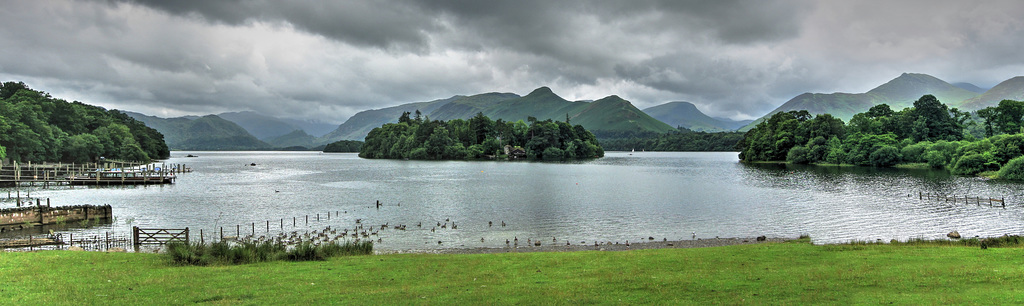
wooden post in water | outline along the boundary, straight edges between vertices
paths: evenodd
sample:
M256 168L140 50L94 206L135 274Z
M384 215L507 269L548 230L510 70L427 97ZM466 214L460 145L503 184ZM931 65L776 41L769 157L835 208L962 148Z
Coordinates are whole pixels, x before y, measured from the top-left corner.
M222 243L224 239L223 232L223 228L222 226L219 228L220 232L220 240Z
M266 223L266 230L269 234L269 220L267 220Z
M204 241L203 229L200 229L200 245L205 244Z

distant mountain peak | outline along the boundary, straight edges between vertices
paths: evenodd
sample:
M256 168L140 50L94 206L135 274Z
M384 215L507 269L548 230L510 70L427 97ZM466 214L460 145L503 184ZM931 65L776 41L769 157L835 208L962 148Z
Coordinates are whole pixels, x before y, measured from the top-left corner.
M548 87L547 86L543 86L534 90L527 95L528 96L536 96L551 95L555 95L553 91Z

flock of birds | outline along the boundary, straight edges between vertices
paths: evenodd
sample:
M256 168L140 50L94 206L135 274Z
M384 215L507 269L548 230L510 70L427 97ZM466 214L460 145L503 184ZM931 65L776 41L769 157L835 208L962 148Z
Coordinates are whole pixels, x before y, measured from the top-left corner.
M350 228L346 226L340 228L329 225L323 228L303 232L299 231L284 231L277 233L257 236L256 233L240 237L225 237L241 242L250 242L261 243L268 242L287 245L297 245L307 243L315 245L340 242L360 242L369 240L378 243L383 243L389 236L386 232L390 230L395 231L419 230L426 231L429 225L429 233L436 233L443 230L456 230L460 227L456 222L447 217L444 221L433 221L433 226L429 223L425 226L423 222L418 222L414 225L404 224L393 225L389 222L377 225L370 225L368 221L360 218L355 220ZM516 234L509 238L504 239L504 247L519 247L522 243ZM527 237L523 246L542 246L542 239ZM487 227L506 227L510 225L503 220L497 222L487 221ZM619 245L621 242L603 241L593 241L593 246L610 245ZM558 238L552 236L551 245L561 245ZM566 246L575 245L571 240L562 240ZM639 240L655 241L654 237L650 236ZM480 237L480 243L487 243L486 237ZM444 240L436 240L437 245L444 245ZM379 210L383 205L378 201L375 206ZM587 241L579 241L578 245L588 245ZM631 243L628 240L623 243L628 247ZM500 240L494 244L500 246ZM696 232L691 236L696 239ZM661 241L667 241L666 237Z

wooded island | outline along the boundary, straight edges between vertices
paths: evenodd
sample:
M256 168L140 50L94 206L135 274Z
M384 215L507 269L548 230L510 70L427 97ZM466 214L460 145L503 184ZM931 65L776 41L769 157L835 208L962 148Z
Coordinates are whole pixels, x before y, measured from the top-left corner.
M603 157L605 152L592 133L579 125L572 126L569 122L569 118L564 122L548 120L540 121L532 117L528 118L529 125L521 120L514 122L499 120L494 121L480 113L468 120L456 119L448 121L431 120L423 117L418 110L413 118L409 112L404 112L396 123L389 123L374 129L367 136L358 156L365 158L430 160L470 160L490 158L521 158L551 161L585 159Z

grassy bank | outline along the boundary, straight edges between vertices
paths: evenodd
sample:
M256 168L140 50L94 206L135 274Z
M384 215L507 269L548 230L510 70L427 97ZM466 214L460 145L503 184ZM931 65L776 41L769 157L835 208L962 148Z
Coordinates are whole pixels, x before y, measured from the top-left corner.
M932 244L912 245L864 244L819 246L798 242L691 249L670 249L617 252L569 252L457 255L408 254L341 257L315 262L269 262L246 265L202 267L172 265L164 255L54 251L34 253L0 253L0 304L180 304L200 302L253 304L329 302L342 303L434 304L451 302L548 304L611 303L839 303L902 303L925 304L969 303L973 304L1024 303L1024 288L1018 285L1023 272L1021 248L981 248Z

